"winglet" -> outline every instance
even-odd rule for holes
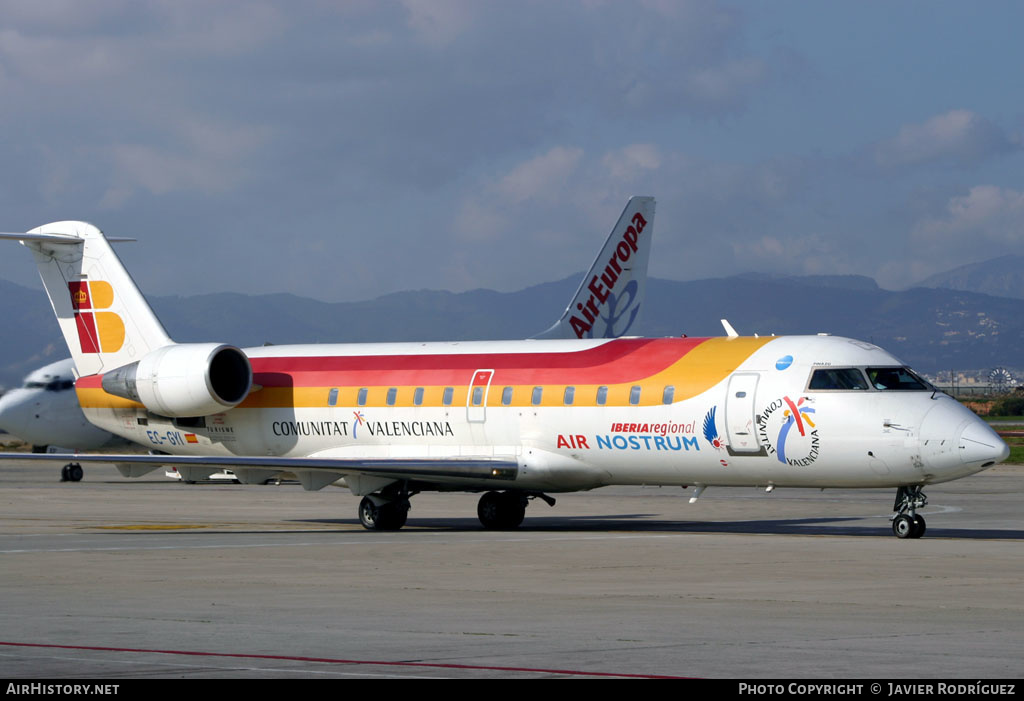
[[[634,325],[644,300],[655,210],[655,198],[635,196],[630,199],[591,268],[584,277],[577,291],[559,321],[536,338],[615,338],[625,335]]]

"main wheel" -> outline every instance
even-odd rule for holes
[[[478,502],[478,517],[484,528],[496,530],[511,529],[517,528],[522,522],[525,516],[525,501],[521,495],[513,492],[500,493],[491,491],[484,494]]]
[[[892,527],[894,533],[899,539],[913,538],[916,527],[914,518],[906,514],[900,514],[893,520]]]
[[[84,472],[80,464],[76,463],[68,464],[69,472],[68,477],[70,481],[76,482],[81,481],[84,475]]]
[[[362,526],[369,530],[377,530],[377,524],[379,512],[377,505],[372,502],[368,497],[364,497],[361,501],[358,509],[359,517]]]
[[[395,501],[382,503],[378,505],[368,497],[364,497],[359,506],[359,517],[362,526],[369,530],[399,530],[404,526],[407,520],[408,505]]]

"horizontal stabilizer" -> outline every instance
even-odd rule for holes
[[[0,239],[6,239],[24,241],[40,241],[52,243],[73,244],[83,244],[83,239],[75,236],[60,234],[32,233],[16,233],[0,232]]]

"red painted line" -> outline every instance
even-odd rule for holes
[[[574,676],[661,679],[676,679],[687,678],[676,676],[620,673],[538,668],[415,662],[359,660],[293,656],[173,650],[122,648],[112,647],[6,642],[0,640],[0,645],[14,647],[79,650],[130,653],[141,653],[203,657],[213,657],[243,659],[259,659],[283,661],[295,661],[368,666],[387,666],[490,671],[509,672],[525,672],[570,675]]]
[[[265,387],[285,387],[461,385],[470,383],[478,369],[494,369],[493,381],[510,385],[549,384],[577,385],[592,384],[622,384],[643,379],[663,371],[709,339],[703,338],[682,338],[678,339],[617,339],[587,350],[565,352],[446,354],[350,356],[274,357],[256,357],[250,359],[255,382]],[[80,377],[76,384],[78,388],[101,388],[102,375]]]

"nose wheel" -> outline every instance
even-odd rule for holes
[[[892,526],[894,534],[899,538],[920,538],[924,533],[926,529],[926,523],[921,515],[911,516],[907,514],[902,514],[894,518]]]
[[[901,539],[915,539],[920,538],[925,534],[926,526],[924,518],[916,513],[916,510],[927,505],[928,501],[920,485],[898,487],[894,508],[896,515],[893,519],[892,526],[894,535]]]

